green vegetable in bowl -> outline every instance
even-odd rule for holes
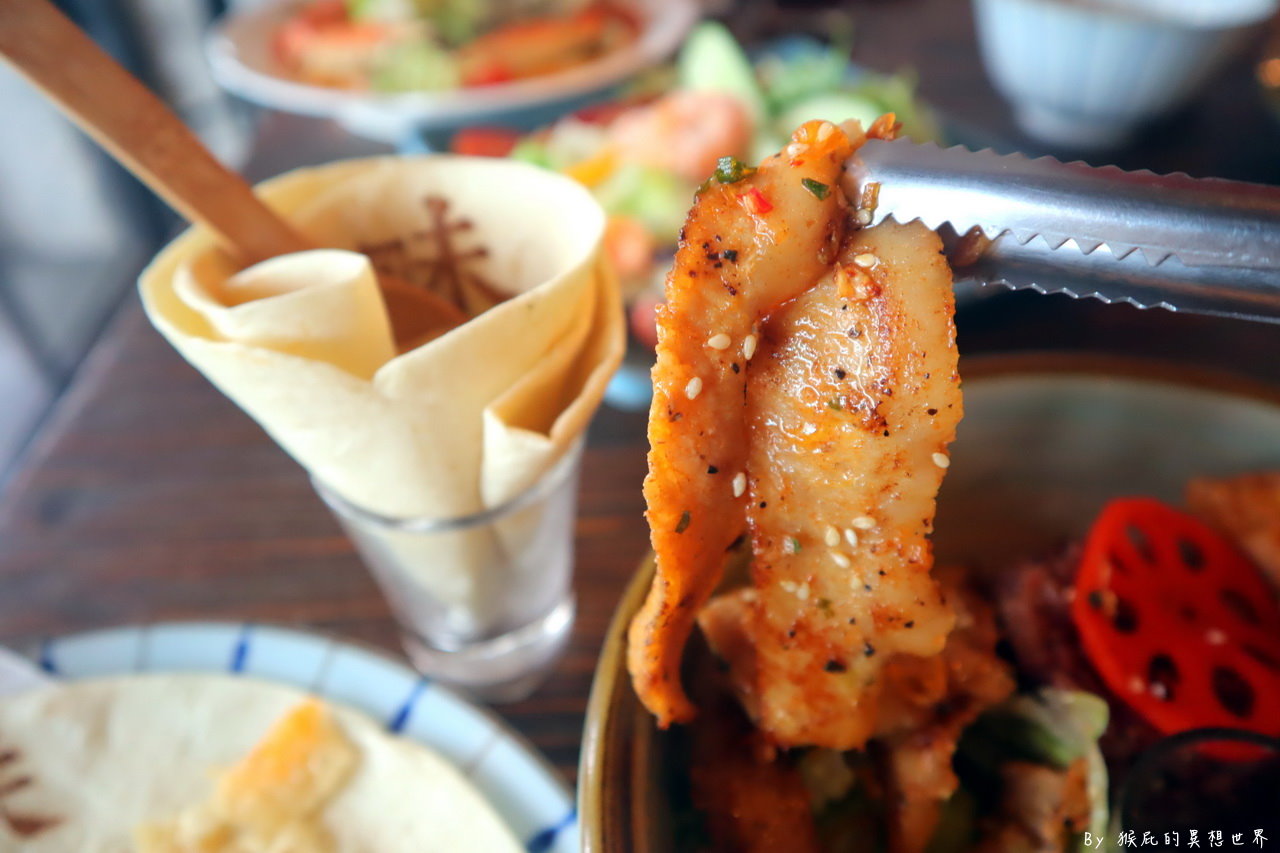
[[[1103,700],[1091,694],[1071,691],[1046,690],[1036,694],[1020,694],[982,715],[964,734],[976,754],[985,754],[998,760],[1009,758],[1031,761],[1063,769],[1084,755],[1105,728],[1108,717],[1108,708]]]
[[[1027,761],[1063,769],[1079,759],[1084,758],[1090,813],[1088,830],[1096,837],[1105,836],[1108,819],[1108,778],[1104,759],[1096,742],[1108,725],[1109,709],[1105,701],[1096,695],[1081,691],[1045,688],[1034,694],[1020,694],[984,714],[966,730],[959,746],[959,755],[971,766],[986,774],[998,775],[998,765],[1011,760]]]
[[[802,98],[789,99],[776,121],[779,131],[793,129],[805,121],[819,119],[836,123],[856,118],[865,127],[884,113],[894,113],[902,128],[902,134],[918,142],[941,141],[942,134],[931,111],[916,98],[914,77],[908,74],[882,75],[867,73],[850,82],[845,80],[821,89],[814,87]],[[794,61],[803,64],[803,58]]]

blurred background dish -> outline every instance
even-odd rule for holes
[[[1225,61],[1255,27],[1276,12],[1276,0],[975,0],[974,7],[983,60],[995,86],[1012,103],[1019,126],[1028,134],[1047,143],[1081,149],[1112,149],[1129,139],[1140,125],[1161,117],[1188,100]]]
[[[438,92],[481,87],[546,76],[602,58],[635,42],[641,23],[632,12],[606,0],[584,3],[573,0],[552,0],[480,4],[463,0],[311,0],[291,8],[272,36],[272,49],[281,70],[300,82],[342,90],[389,93],[410,92]]]
[[[902,134],[920,142],[943,141],[946,133],[932,110],[915,96],[915,77],[909,72],[890,75],[871,72],[850,62],[850,43],[840,38],[828,44],[803,35],[777,39],[750,55],[721,23],[701,23],[681,48],[675,68],[650,75],[613,100],[572,113],[529,134],[501,125],[477,125],[460,132],[450,141],[454,153],[511,157],[569,175],[589,188],[611,217],[606,245],[628,295],[635,297],[663,275],[694,193],[726,157],[753,164],[782,148],[793,129],[814,118],[836,123],[855,118],[867,126],[884,113],[893,113],[902,124]],[[642,340],[652,343],[652,330],[636,329]]]
[[[120,302],[131,279],[151,252],[171,235],[175,220],[113,164],[106,162],[15,75],[0,67],[0,102],[10,117],[0,137],[0,367],[0,392],[12,404],[0,414],[0,469],[26,442]],[[757,59],[815,43],[845,48],[851,71],[917,82],[917,102],[935,106],[948,141],[1009,151],[1079,157],[1079,149],[1026,136],[981,67],[972,6],[950,0],[864,0],[838,5],[827,0],[720,0],[706,6]],[[175,108],[222,159],[257,180],[302,165],[409,148],[444,147],[459,127],[397,137],[402,129],[382,127],[380,141],[355,135],[329,117],[287,112],[230,97],[214,81],[203,48],[212,14],[236,19],[277,7],[273,0],[57,0],[73,18]],[[1182,110],[1138,130],[1128,143],[1093,162],[1268,182],[1280,181],[1280,128],[1271,121],[1253,83],[1272,66],[1239,49]],[[673,181],[619,181],[604,194],[607,207],[625,203],[639,184],[646,218],[679,219],[648,197],[669,197]],[[522,117],[508,111],[514,128],[547,126],[575,107],[572,102],[539,108]],[[643,407],[648,396],[642,376],[647,350],[638,335],[633,362],[642,365],[627,394],[610,398]],[[650,237],[625,223],[611,228],[615,244],[634,247]],[[621,87],[624,98],[638,94],[651,78],[672,86],[676,75],[658,72]],[[664,256],[635,251],[619,255],[653,268]],[[488,117],[465,124],[469,135],[484,134],[498,119]],[[997,312],[1025,303],[1021,297],[996,292]],[[636,312],[636,327],[646,327],[652,298]],[[317,88],[318,97],[336,93]]]
[[[145,673],[201,673],[230,674],[292,686],[363,712],[391,731],[434,749],[463,772],[526,847],[544,853],[578,853],[578,826],[571,794],[539,753],[493,714],[475,706],[446,688],[432,683],[392,657],[364,647],[319,634],[260,624],[224,622],[174,622],[122,627],[51,638],[28,650],[29,659],[54,681],[73,681]]]
[[[990,575],[1086,532],[1101,506],[1114,497],[1140,494],[1179,504],[1185,483],[1194,476],[1234,474],[1280,466],[1280,392],[1217,374],[1192,372],[1157,363],[1106,358],[1027,356],[962,359],[960,370],[965,382],[965,416],[952,449],[953,463],[941,492],[934,540],[938,565],[965,565]],[[579,796],[587,852],[694,850],[686,842],[699,837],[700,818],[688,803],[690,727],[661,732],[635,696],[625,665],[625,630],[648,589],[653,563],[648,559],[625,594],[614,617],[599,664],[588,711]]]
[[[581,62],[563,59],[573,53],[574,21],[559,27],[544,23],[545,30],[494,32],[490,46],[472,38],[463,49],[485,46],[485,55],[475,57],[475,70],[460,70],[466,64],[421,35],[422,21],[412,13],[412,4],[361,2],[312,4],[308,14],[293,0],[270,0],[229,14],[210,34],[205,47],[216,79],[229,90],[257,104],[279,110],[334,118],[355,134],[396,144],[416,131],[455,129],[473,122],[503,120],[529,127],[607,93],[611,88],[665,59],[678,45],[698,14],[694,0],[619,1],[615,7],[598,6],[600,25],[581,39]],[[497,55],[512,58],[522,50],[531,56],[520,73],[491,65]],[[465,9],[486,10],[485,4],[445,4]],[[458,14],[459,29],[471,26]],[[383,8],[401,9],[379,17]],[[397,28],[412,35],[397,38]],[[575,12],[563,9],[564,21]]]
[[[622,281],[632,345],[626,363],[610,389],[609,402],[627,408],[647,408],[650,395],[648,375],[656,333],[653,313],[662,299],[663,282],[693,195],[713,172],[755,162],[782,148],[793,129],[809,120],[845,121],[853,118],[868,126],[885,112],[895,114],[905,136],[920,142],[943,142],[953,135],[943,119],[915,95],[916,77],[909,69],[895,74],[875,73],[850,61],[852,33],[846,19],[830,33],[828,42],[806,35],[783,36],[748,52],[724,25],[710,21],[697,25],[681,48],[673,68],[660,68],[636,80],[615,98],[574,112],[530,133],[501,123],[470,126],[455,134],[448,144],[458,154],[511,157],[568,175],[588,187],[609,215],[604,247]],[[961,295],[971,299],[976,293],[970,288]]]

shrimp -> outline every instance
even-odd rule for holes
[[[928,540],[938,491],[961,410],[952,317],[951,281],[937,236],[922,226],[887,224],[851,234],[826,276],[767,322],[747,392],[749,501],[747,513],[753,540],[753,597],[745,628],[755,654],[751,688],[758,724],[781,746],[817,745],[842,750],[862,746],[876,720],[874,692],[863,697],[885,660],[898,653],[929,657],[940,652],[955,621],[930,573],[932,556]]]
[[[741,156],[749,145],[752,132],[751,121],[746,109],[738,99],[723,93],[679,91],[665,96],[649,105],[633,109],[619,116],[609,128],[610,147],[619,159],[671,171],[691,181],[700,182],[715,168],[718,159],[727,156]]]
[[[837,185],[843,163],[864,137],[813,121],[799,129],[791,145],[744,181],[706,191],[694,205],[668,286],[668,306],[662,314],[650,425],[650,473],[644,488],[658,567],[654,588],[631,628],[630,668],[640,697],[664,725],[694,713],[678,682],[678,665],[690,623],[720,578],[725,550],[743,530],[749,533],[754,557],[751,587],[709,610],[705,625],[734,640],[729,662],[743,706],[773,744],[860,748],[876,729],[876,678],[885,660],[897,654],[932,656],[943,648],[955,618],[930,575],[933,507],[961,410],[952,317],[951,281],[937,237],[920,225],[857,229]]]

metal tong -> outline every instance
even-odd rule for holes
[[[844,189],[851,199],[867,199],[872,224],[890,217],[901,222],[917,220],[939,231],[950,254],[958,283],[967,281],[1151,307],[1280,323],[1280,188],[1216,179],[1196,179],[1182,174],[1162,175],[1039,158],[897,141],[869,140],[847,166]]]

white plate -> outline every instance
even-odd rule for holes
[[[291,685],[360,710],[385,724],[388,730],[427,745],[457,765],[500,814],[530,853],[579,853],[579,829],[573,797],[552,768],[522,738],[495,717],[384,654],[317,634],[263,625],[214,622],[181,622],[87,632],[47,641],[29,655],[48,675],[70,680],[145,672],[230,672]]]
[[[227,89],[252,102],[278,110],[336,119],[355,134],[397,145],[415,131],[458,127],[471,123],[502,121],[513,113],[580,99],[610,88],[671,56],[698,16],[697,0],[624,0],[643,24],[636,41],[595,61],[557,73],[511,83],[443,92],[381,93],[343,90],[306,84],[286,76],[272,52],[273,34],[300,0],[267,0],[259,5],[229,14],[216,25],[206,42],[206,51],[216,80]]]

